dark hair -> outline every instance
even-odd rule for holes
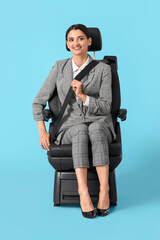
[[[85,25],[81,24],[75,24],[71,26],[67,29],[66,34],[66,39],[67,41],[67,37],[68,33],[72,30],[76,30],[79,29],[80,30],[85,34],[87,38],[90,38],[91,37],[90,33],[88,29]]]

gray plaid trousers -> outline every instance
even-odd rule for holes
[[[111,141],[112,143],[112,135],[108,127],[103,125],[102,123],[97,121],[92,123],[88,126],[86,123],[78,124],[68,129],[67,129],[62,138],[61,143],[62,144],[72,144],[72,155],[74,168],[83,167],[89,167],[88,145],[89,139],[91,143],[91,145],[93,166],[95,166],[109,164],[109,150],[108,146]]]

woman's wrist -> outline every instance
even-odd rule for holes
[[[39,134],[42,134],[46,132],[45,124],[43,120],[38,120],[40,121],[37,121],[39,132]]]
[[[83,102],[84,104],[86,101],[87,95],[86,95],[82,93],[80,96],[78,96]]]

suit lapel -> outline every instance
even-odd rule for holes
[[[84,90],[86,87],[92,80],[94,76],[95,70],[95,68],[93,68],[85,77],[83,81],[83,84],[82,89]],[[89,54],[89,64],[93,59]]]
[[[64,85],[65,83],[65,88],[68,93],[68,91],[71,85],[71,83],[73,79],[73,73],[72,62],[72,58],[70,58],[67,62],[64,68],[64,73],[63,71],[65,81]]]

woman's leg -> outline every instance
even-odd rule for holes
[[[99,199],[97,206],[97,208],[102,209],[108,209],[109,207],[110,200],[109,199],[109,185],[108,180],[109,182],[109,165],[103,165],[101,166],[96,166],[96,169],[98,176],[100,184]]]
[[[80,203],[82,210],[82,211],[86,212],[94,210],[94,208],[93,204],[91,200],[91,198],[88,191],[87,180],[87,168],[82,168],[83,167],[79,168],[75,168],[76,175],[77,177],[78,187],[78,191],[80,198]]]
[[[88,129],[87,125],[83,124],[78,124],[68,129],[64,134],[61,141],[61,144],[72,144],[72,153],[73,163],[74,169],[78,167],[84,167],[88,168],[89,167],[88,148],[88,143],[89,139],[88,134]]]
[[[107,209],[109,206],[109,182],[108,184],[109,176],[109,151],[108,147],[109,143],[113,140],[112,135],[108,127],[99,122],[95,122],[91,124],[90,125],[88,129],[89,135],[89,137],[91,142],[93,159],[93,166],[95,166],[98,175],[100,186],[99,196],[99,200],[97,206],[97,208],[102,209]]]
[[[87,125],[83,124],[79,124],[77,125],[72,127],[67,130],[63,136],[61,142],[61,144],[68,144],[72,143],[72,151],[73,163],[77,179],[78,185],[78,192],[80,196],[80,201],[81,207],[83,212],[92,211],[94,208],[88,191],[87,180],[87,168],[89,167],[88,148],[88,140],[89,142],[88,133],[88,129]]]

